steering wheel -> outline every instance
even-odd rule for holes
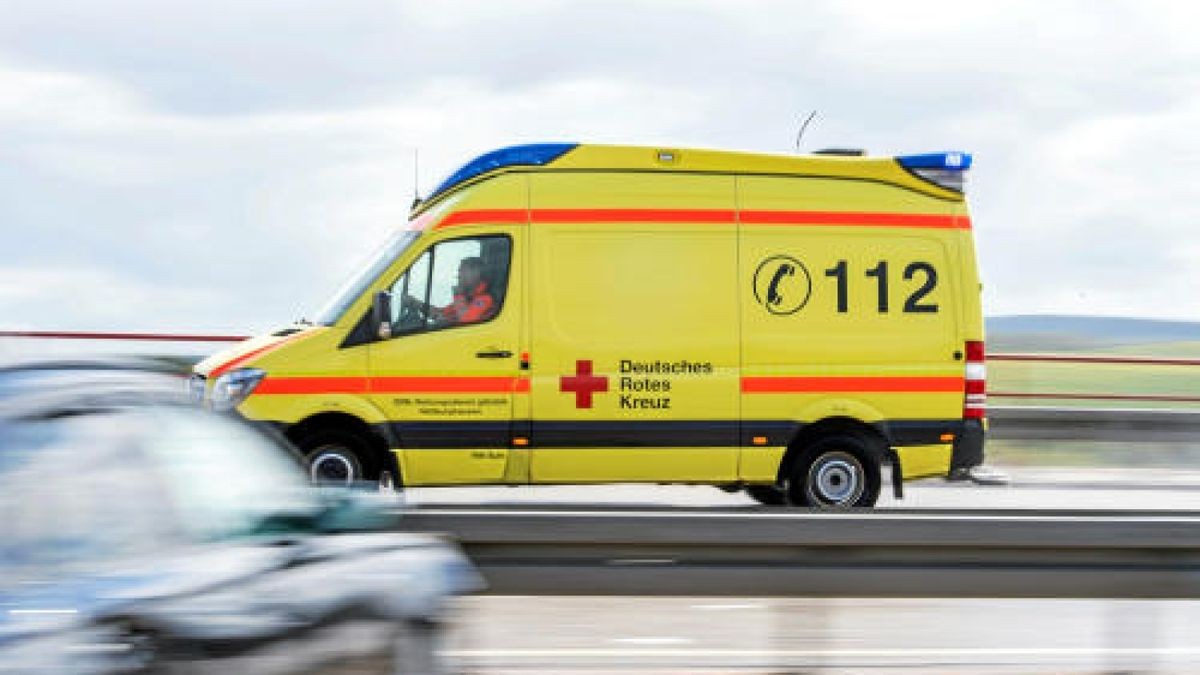
[[[402,302],[399,314],[397,318],[397,322],[402,329],[410,329],[414,327],[423,326],[427,320],[425,309],[420,303],[415,302]]]

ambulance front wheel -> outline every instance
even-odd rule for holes
[[[881,489],[881,476],[879,454],[870,439],[852,434],[839,434],[820,439],[811,445],[795,463],[789,480],[787,494],[790,503],[797,506],[824,508],[870,507],[876,503]]]
[[[378,482],[379,490],[388,491],[396,488],[395,476],[387,467],[376,467],[370,442],[344,430],[324,430],[303,438],[297,444],[304,455],[311,480],[314,484],[327,485],[350,485],[369,481]]]

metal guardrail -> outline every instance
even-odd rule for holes
[[[1200,442],[1200,410],[1156,409],[1119,409],[1055,408],[1012,406],[989,406],[987,413],[989,421],[988,438],[1003,440],[1067,440],[1143,442]]]
[[[492,594],[831,597],[1200,598],[1200,513],[958,512],[878,512],[826,513],[756,509],[595,510],[439,508],[405,512],[402,529],[448,533],[456,538],[487,579]]]
[[[1172,366],[1200,366],[1200,359],[1186,358],[1170,358],[1147,356],[1127,356],[1052,354],[1043,353],[987,353],[986,361],[1044,362],[1049,363],[1077,363],[1099,365],[1149,365]]]
[[[154,333],[140,332],[121,332],[39,331],[0,330],[0,338],[52,339],[67,340],[148,342],[208,342],[212,343],[241,342],[250,336],[215,334]]]

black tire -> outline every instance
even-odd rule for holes
[[[316,484],[336,485],[379,480],[380,474],[369,441],[353,433],[337,429],[317,431],[298,440],[296,444],[303,455],[310,479]]]
[[[754,500],[762,505],[771,506],[782,506],[787,504],[787,497],[784,491],[775,485],[750,485],[745,488],[746,493]]]
[[[876,502],[881,490],[880,458],[882,454],[881,441],[870,437],[851,434],[836,434],[819,439],[805,450],[795,463],[789,477],[787,497],[791,505],[820,508],[872,507]]]

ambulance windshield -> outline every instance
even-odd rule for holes
[[[380,248],[365,261],[357,267],[357,271],[345,282],[317,314],[316,324],[329,326],[336,322],[362,294],[418,237],[420,233],[415,230],[401,230],[390,236]]]

